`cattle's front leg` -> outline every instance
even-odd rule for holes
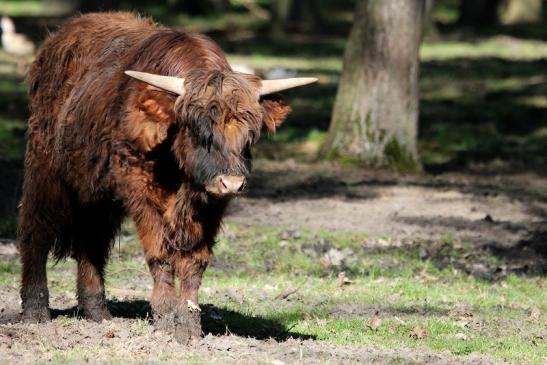
[[[153,280],[153,289],[150,302],[157,327],[167,329],[168,324],[164,320],[172,314],[174,307],[177,303],[176,293],[174,283],[174,270],[172,262],[172,258],[165,248],[161,239],[161,233],[156,231],[153,227],[137,222],[137,228],[144,251],[146,261]]]
[[[83,253],[77,256],[78,263],[77,286],[77,291],[79,308],[83,311],[84,316],[91,320],[99,322],[105,319],[110,319],[111,315],[107,308],[106,303],[104,284],[104,273],[105,257],[95,257],[87,253]]]
[[[202,276],[209,262],[211,254],[211,250],[208,246],[204,245],[189,252],[181,253],[176,260],[176,267],[180,280],[180,299],[188,304],[189,308],[198,308],[198,292],[201,284]]]
[[[137,231],[138,231],[145,254],[146,260],[153,279],[153,290],[151,300],[151,304],[154,320],[154,324],[155,328],[172,334],[179,343],[187,344],[194,338],[201,336],[200,320],[195,318],[196,314],[191,313],[188,309],[187,304],[183,302],[176,294],[174,283],[174,276],[178,260],[177,256],[168,250],[168,246],[163,240],[163,232],[156,230],[162,227],[158,224],[154,225],[150,224],[150,220],[146,221],[142,221],[136,220]]]
[[[201,284],[202,276],[208,264],[211,254],[211,250],[207,245],[203,245],[189,252],[182,252],[177,255],[175,261],[176,270],[180,280],[179,306],[180,316],[180,324],[176,332],[177,337],[192,339],[202,337],[201,320],[201,310],[198,303],[198,291]]]

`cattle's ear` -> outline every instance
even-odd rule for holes
[[[175,97],[152,87],[148,87],[141,91],[136,100],[136,104],[129,112],[129,125],[128,134],[142,152],[147,152],[152,150],[166,140],[170,126],[174,123],[175,119],[174,104],[176,100]]]
[[[270,132],[274,132],[283,122],[291,110],[290,106],[288,105],[282,97],[278,95],[273,94],[262,97],[260,103],[263,109],[264,113],[264,128]]]
[[[142,91],[138,99],[138,108],[145,113],[147,117],[157,122],[166,123],[172,123],[175,118],[174,105],[176,98],[171,95],[160,90],[148,88]]]

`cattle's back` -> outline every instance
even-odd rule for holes
[[[28,84],[31,112],[44,114],[40,117],[47,117],[56,120],[75,86],[82,87],[87,75],[92,75],[93,78],[100,78],[119,65],[128,49],[139,42],[151,33],[158,29],[149,19],[139,17],[130,13],[95,13],[85,15],[72,19],[51,35],[45,41],[29,71]]]
[[[74,186],[83,200],[89,200],[97,191],[84,191],[82,182],[88,182],[88,186],[98,191],[105,188],[100,181],[106,171],[111,153],[111,145],[114,123],[120,122],[113,116],[119,96],[117,85],[121,84],[123,73],[121,69],[129,50],[151,34],[162,29],[149,20],[130,13],[96,13],[80,16],[69,21],[45,41],[29,71],[28,88],[30,103],[30,114],[27,137],[27,170],[32,169],[33,160],[37,168],[48,164],[52,173],[59,174],[65,181]]]

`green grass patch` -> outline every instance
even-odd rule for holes
[[[541,363],[547,354],[547,346],[540,340],[544,334],[544,315],[547,311],[546,281],[543,276],[510,276],[498,281],[490,281],[468,274],[455,264],[439,265],[439,259],[425,256],[420,251],[430,246],[449,262],[455,263],[463,259],[471,260],[469,253],[477,250],[448,236],[441,241],[396,247],[389,237],[373,237],[360,233],[296,231],[273,228],[227,225],[216,247],[214,261],[205,274],[200,295],[204,310],[204,327],[216,334],[231,333],[260,338],[296,336],[347,345],[381,346],[386,348],[401,347],[427,347],[435,351],[448,351],[458,356],[478,352],[515,362]],[[148,298],[151,282],[137,240],[125,230],[118,249],[114,249],[107,271],[107,292],[112,299],[123,301],[120,289],[133,294],[131,298]],[[63,261],[47,266],[52,297],[66,296],[75,305],[75,262]],[[0,265],[0,284],[18,286],[19,262],[15,259]],[[342,262],[336,265],[325,258],[333,250],[346,253]],[[541,313],[540,318],[530,317],[535,308]],[[348,281],[341,283],[339,275],[343,271]],[[148,323],[140,321],[141,331],[146,331]],[[60,352],[57,356],[71,358],[71,353]],[[424,330],[423,336],[416,336],[417,327]],[[374,324],[372,320],[377,317],[380,321]]]
[[[34,0],[3,0],[0,4],[0,14],[9,16],[13,17],[18,16],[37,16],[46,14],[46,10],[44,6],[42,1]]]

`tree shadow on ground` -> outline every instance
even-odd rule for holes
[[[276,201],[286,201],[302,199],[318,199],[332,197],[339,197],[345,199],[373,199],[378,197],[378,194],[373,191],[365,189],[367,185],[370,185],[370,181],[348,182],[343,179],[331,176],[314,175],[308,176],[303,179],[298,179],[297,173],[292,180],[290,176],[285,175],[285,179],[280,180],[279,172],[257,171],[250,178],[250,189],[247,195],[250,198],[264,198]]]
[[[211,334],[217,336],[222,335],[233,334],[238,336],[254,338],[258,340],[262,340],[273,339],[277,341],[284,341],[290,338],[307,339],[313,339],[316,337],[292,332],[281,323],[277,321],[259,316],[248,315],[224,308],[221,308],[211,304],[204,304],[200,306],[202,310],[201,318],[204,335]],[[139,319],[152,321],[153,316],[149,301],[143,300],[126,300],[124,301],[108,301],[107,305],[112,315],[115,317],[130,319]],[[77,307],[63,309],[52,309],[51,312],[53,318],[61,316],[75,317],[79,318],[83,316]]]
[[[481,39],[500,35],[529,40],[536,40],[543,41],[547,40],[547,29],[544,22],[542,21],[535,24],[521,24],[507,25],[499,24],[494,26],[490,25],[482,27],[467,27],[457,23],[446,24],[440,23],[436,23],[436,27],[443,37],[447,37],[464,41],[474,42]],[[544,13],[543,18],[546,18]]]
[[[431,317],[446,317],[449,313],[449,309],[429,305],[425,303],[421,306],[417,305],[407,306],[395,306],[385,303],[376,303],[374,304],[344,304],[333,307],[329,312],[329,317],[337,319],[343,319],[361,317],[369,319],[376,315],[381,314],[382,316],[393,317],[418,316]]]
[[[423,96],[421,103],[420,132],[422,155],[428,172],[437,173],[465,170],[474,165],[493,164],[496,171],[532,171],[544,175],[547,152],[547,140],[544,136],[547,120],[545,109],[545,94],[547,90],[547,78],[543,75],[547,63],[543,60],[531,61],[509,60],[491,57],[474,59],[454,59],[442,61],[422,62]],[[436,161],[436,156],[444,156],[443,161]]]
[[[284,169],[282,166],[271,169],[253,171],[249,180],[249,191],[244,196],[255,199],[268,199],[278,202],[305,199],[338,198],[352,200],[374,199],[380,197],[377,188],[402,186],[417,187],[442,191],[454,190],[479,197],[503,195],[528,203],[532,213],[541,215],[533,205],[533,201],[547,202],[547,194],[527,189],[528,183],[522,176],[522,185],[503,185],[498,182],[482,178],[501,173],[495,171],[482,174],[474,174],[466,171],[469,176],[448,179],[408,175],[400,175],[388,170],[379,170],[331,168],[312,167],[311,171],[301,171],[293,167]]]
[[[451,267],[485,280],[497,280],[505,278],[509,274],[532,276],[547,276],[547,222],[521,223],[495,221],[488,216],[481,221],[473,221],[468,219],[453,217],[398,217],[394,220],[403,223],[421,226],[424,230],[432,226],[441,231],[447,230],[458,231],[460,244],[449,240],[432,241],[428,240],[423,241],[417,240],[421,258],[431,260],[439,270]],[[465,248],[465,243],[472,244]]]

